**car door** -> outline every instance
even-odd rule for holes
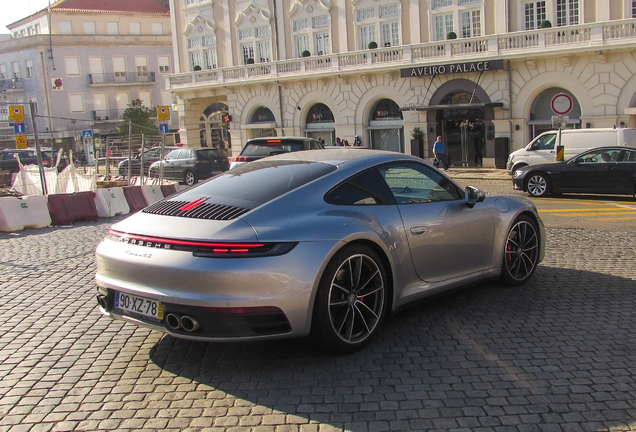
[[[194,168],[195,162],[194,152],[190,149],[184,149],[179,150],[178,157],[173,161],[173,165],[174,179],[183,180],[186,172],[189,170],[194,172]]]
[[[581,155],[563,167],[561,174],[561,191],[566,192],[597,193],[595,192],[615,192],[619,184],[619,179],[620,173],[617,169],[617,162],[612,159],[612,154],[605,149],[595,149]]]
[[[467,206],[464,192],[439,172],[425,165],[412,162],[386,165],[378,169],[389,186],[397,203],[403,222],[413,262],[419,277],[426,282],[438,282],[489,269],[493,244],[494,228],[494,219],[492,213],[484,203],[477,203],[472,209]]]
[[[164,178],[171,179],[175,179],[175,162],[177,159],[181,150],[182,149],[178,149],[170,152],[166,156],[162,163],[163,165],[163,174]]]
[[[632,194],[636,193],[635,189],[636,175],[636,151],[629,149],[623,149],[620,154],[617,161],[616,168],[617,183],[620,189],[617,193]]]

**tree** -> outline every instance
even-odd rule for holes
[[[154,116],[154,111],[143,106],[143,102],[139,99],[135,99],[130,104],[123,114],[121,120],[126,123],[118,128],[118,133],[120,137],[128,137],[129,133],[129,123],[132,122],[132,134],[137,135],[142,133],[149,134],[157,133],[157,127],[150,118]]]

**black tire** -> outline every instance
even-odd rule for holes
[[[551,187],[548,177],[544,174],[539,172],[530,173],[530,174],[526,183],[526,190],[531,196],[536,197],[544,197],[549,195]]]
[[[509,286],[518,286],[527,282],[531,277],[536,269],[539,260],[540,246],[539,230],[534,220],[527,216],[521,215],[515,221],[507,234],[504,246],[504,253],[500,279],[503,284]]]
[[[184,184],[188,186],[191,186],[196,183],[197,180],[195,174],[191,170],[187,170],[184,174]]]
[[[321,279],[315,301],[312,322],[312,338],[327,350],[345,354],[360,350],[370,342],[377,332],[387,312],[388,306],[388,294],[387,277],[382,261],[372,249],[364,245],[353,245],[344,248],[335,255],[326,268]]]

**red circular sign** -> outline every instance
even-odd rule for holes
[[[558,115],[564,115],[569,113],[573,107],[573,102],[572,98],[568,95],[564,93],[558,93],[552,98],[551,103],[551,107],[554,113]]]

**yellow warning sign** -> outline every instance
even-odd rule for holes
[[[563,162],[564,160],[564,146],[556,146],[556,161],[559,162]]]
[[[16,122],[24,122],[24,114],[23,107],[21,106],[9,106],[10,121],[11,120],[12,120]]]
[[[15,138],[16,144],[16,148],[19,149],[26,149],[27,147],[27,137],[24,135],[16,135]]]
[[[165,121],[170,120],[170,116],[169,107],[167,106],[159,106],[158,105],[157,110],[158,121]]]

